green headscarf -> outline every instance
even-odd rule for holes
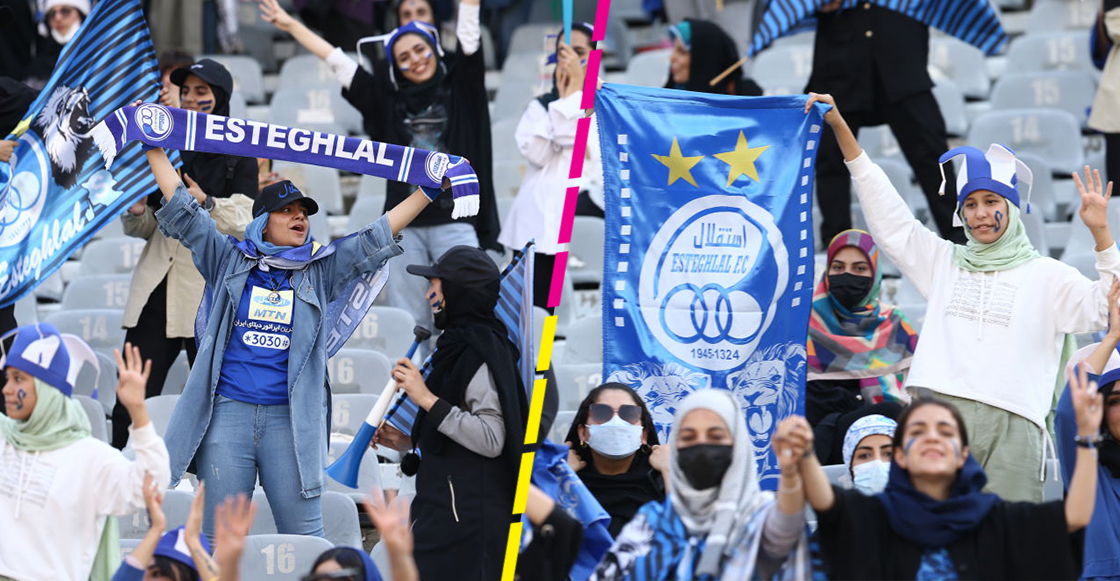
[[[1009,270],[1041,256],[1029,240],[1022,222],[1019,208],[1008,200],[1007,205],[1008,210],[1007,225],[1003,235],[994,242],[986,244],[977,241],[966,226],[965,233],[968,241],[966,245],[958,245],[954,247],[953,261],[956,266],[964,270],[975,272],[984,272]],[[964,222],[963,212],[960,220]]]
[[[30,417],[21,421],[13,420],[5,416],[0,416],[0,433],[7,442],[18,449],[35,452],[56,450],[91,436],[91,424],[80,403],[65,395],[61,391],[35,378],[37,400]],[[107,516],[89,581],[109,581],[119,566],[120,556],[118,524],[114,517]]]

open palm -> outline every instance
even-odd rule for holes
[[[1108,204],[1112,194],[1113,183],[1109,181],[1106,187],[1102,185],[1099,170],[1091,170],[1089,166],[1085,166],[1085,178],[1084,183],[1078,173],[1072,174],[1081,199],[1081,207],[1078,213],[1086,226],[1092,230],[1106,228],[1108,227]]]

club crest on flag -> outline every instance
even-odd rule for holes
[[[677,404],[696,389],[729,389],[739,402],[756,449],[759,472],[764,488],[776,486],[777,464],[770,451],[770,438],[780,420],[803,409],[806,356],[804,351],[813,283],[812,176],[824,109],[804,111],[805,97],[740,98],[671,90],[608,85],[599,91],[596,104],[603,157],[606,209],[603,291],[604,377],[632,386],[645,399],[661,440],[668,442]]]
[[[135,121],[147,137],[154,140],[162,140],[167,138],[171,133],[174,127],[174,121],[167,109],[160,105],[147,103],[139,106],[135,111]]]

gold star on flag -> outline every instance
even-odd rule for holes
[[[743,132],[740,131],[735,149],[729,152],[719,153],[714,156],[730,166],[728,176],[727,187],[731,186],[733,182],[741,176],[746,175],[758,183],[759,178],[755,162],[762,153],[768,149],[769,145],[754,148],[750,148]]]
[[[677,179],[684,179],[695,187],[699,187],[689,171],[705,157],[703,156],[687,157],[683,156],[680,150],[677,138],[674,137],[669,155],[666,156],[650,154],[656,159],[670,169],[669,176],[668,185],[672,185]]]

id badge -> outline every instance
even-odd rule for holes
[[[294,290],[272,290],[260,287],[254,286],[251,292],[248,318],[253,320],[287,325],[291,325],[294,294]]]

